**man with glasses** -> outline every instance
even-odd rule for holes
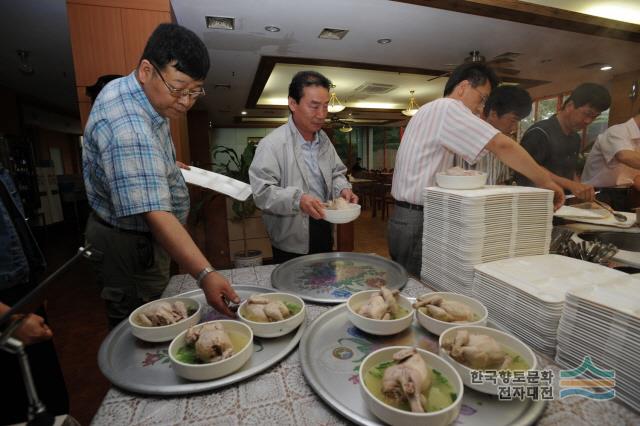
[[[411,275],[419,276],[422,254],[423,210],[422,193],[425,187],[435,185],[436,172],[444,171],[452,166],[455,153],[472,165],[488,151],[494,154],[507,165],[521,172],[533,180],[540,187],[551,189],[555,192],[555,206],[559,207],[564,201],[562,190],[552,181],[547,172],[543,169],[514,141],[480,118],[483,107],[497,82],[494,72],[484,64],[471,63],[461,65],[453,71],[445,86],[444,97],[423,105],[408,123],[397,153],[391,192],[396,204],[388,225],[388,237],[389,251],[392,259],[402,264]]]
[[[174,24],[161,24],[150,36],[137,68],[128,76],[110,82],[99,94],[94,104],[84,133],[83,152],[83,173],[88,199],[93,211],[87,223],[86,240],[104,255],[95,265],[102,297],[106,302],[109,325],[114,327],[140,305],[160,297],[169,279],[170,257],[197,279],[209,303],[221,313],[232,315],[225,301],[239,302],[239,298],[225,278],[214,270],[195,244],[184,227],[189,209],[189,197],[187,187],[176,162],[175,149],[171,138],[168,119],[181,117],[193,106],[197,98],[204,95],[204,81],[210,65],[206,46],[192,31]]]
[[[584,129],[598,117],[601,112],[609,108],[611,99],[607,89],[596,83],[583,83],[576,88],[564,103],[562,108],[558,113],[547,119],[540,121],[529,127],[522,138],[522,146],[532,157],[550,173],[553,180],[564,189],[575,195],[577,199],[585,201],[592,201],[595,197],[593,186],[581,183],[577,175],[577,161],[581,146],[581,137],[578,132]],[[516,174],[516,181],[521,185],[531,185],[531,181],[520,174]]]

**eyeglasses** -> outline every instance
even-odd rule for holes
[[[474,87],[470,85],[469,86],[469,87],[478,93],[481,97],[481,101],[480,105],[483,106],[485,105],[488,99],[488,95],[484,95],[481,91]]]
[[[176,98],[181,98],[187,95],[192,101],[200,97],[205,95],[205,91],[203,87],[197,90],[183,89],[179,89],[175,88],[168,83],[164,78],[158,67],[154,63],[150,62],[153,67],[172,96]]]

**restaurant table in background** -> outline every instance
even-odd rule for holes
[[[191,424],[212,425],[339,425],[351,423],[324,403],[305,382],[297,348],[280,363],[242,382],[215,391],[176,397],[153,397],[128,393],[115,388],[109,390],[93,420],[92,425],[119,425],[142,424],[167,425]],[[590,424],[595,425],[640,425],[640,415],[612,401],[598,401],[577,397],[550,401],[537,424],[565,426]],[[233,285],[249,285],[271,288],[270,274],[277,265],[269,265],[220,271]],[[197,289],[195,281],[188,275],[178,275],[172,277],[163,295],[167,297]],[[411,277],[401,293],[409,297],[414,297],[432,290]],[[334,305],[307,304],[307,323],[311,322]],[[549,359],[538,355],[542,368],[551,368],[557,373],[558,367]]]
[[[349,176],[349,182],[355,185],[360,184],[364,184],[371,183],[375,182],[375,180],[363,178],[359,178],[351,176]]]

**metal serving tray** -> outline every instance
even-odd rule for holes
[[[359,330],[348,320],[346,304],[342,304],[321,315],[307,327],[300,343],[299,352],[303,373],[308,383],[324,401],[348,419],[360,425],[380,425],[380,421],[368,410],[360,393],[358,371],[360,364],[369,353],[382,347],[399,345],[416,346],[437,353],[438,349],[437,337],[424,330],[415,320],[410,328],[399,334],[387,337],[370,335]],[[530,425],[543,413],[546,403],[542,401],[498,401],[496,397],[477,392],[465,387],[461,411],[458,420],[467,425],[499,426],[504,425]]]
[[[98,361],[100,370],[114,385],[125,390],[146,395],[181,395],[219,388],[245,379],[261,372],[279,361],[296,347],[305,329],[306,321],[295,331],[278,338],[262,338],[254,337],[254,353],[248,362],[239,370],[232,374],[215,380],[200,382],[189,381],[176,375],[172,370],[168,354],[169,342],[157,343],[150,343],[142,341],[133,336],[128,321],[124,321],[106,337],[99,350]],[[199,301],[204,308],[202,322],[224,317],[207,305],[204,294],[200,289],[179,295],[193,298]],[[256,293],[271,293],[275,290],[256,286],[238,285],[233,288],[243,300]]]
[[[272,271],[271,278],[271,285],[281,291],[295,294],[307,301],[319,303],[341,303],[345,301],[354,293],[365,290],[376,289],[383,285],[391,289],[400,289],[404,287],[408,279],[407,273],[403,266],[393,261],[376,255],[370,254],[347,252],[329,252],[309,255],[298,257],[281,264]]]

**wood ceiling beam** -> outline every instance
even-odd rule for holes
[[[533,25],[561,30],[590,35],[634,42],[640,42],[640,25],[613,20],[561,9],[513,0],[392,0],[398,2],[412,4],[445,10]]]

